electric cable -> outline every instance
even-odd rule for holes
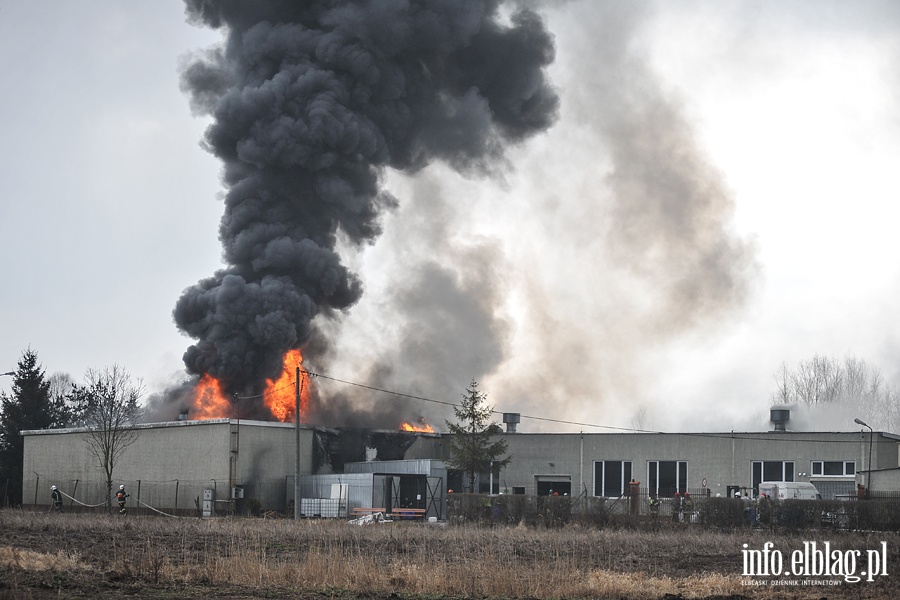
[[[578,426],[612,430],[631,433],[676,435],[722,439],[775,442],[817,442],[833,444],[838,443],[848,443],[857,444],[855,440],[835,440],[805,439],[794,437],[787,438],[781,437],[779,433],[764,437],[754,433],[747,432],[743,434],[734,432],[726,433],[680,432],[670,432],[621,427],[572,421],[527,415],[519,413],[522,419]],[[385,389],[349,381],[310,371],[304,371],[310,376],[329,380],[348,385],[401,397],[454,407],[458,408],[459,404]],[[504,415],[506,411],[492,409],[491,413]],[[834,433],[854,433],[852,432],[830,432]]]

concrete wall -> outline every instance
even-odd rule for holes
[[[687,465],[687,487],[693,490],[702,487],[704,478],[711,494],[721,493],[724,497],[728,486],[751,487],[753,461],[792,461],[794,465],[794,480],[802,481],[846,482],[848,489],[855,486],[856,477],[816,477],[812,475],[812,461],[854,461],[858,471],[868,464],[869,438],[857,432],[837,433],[777,432],[730,434],[500,434],[507,442],[512,462],[496,476],[503,492],[517,486],[529,494],[538,493],[538,481],[570,481],[571,494],[595,494],[595,464],[599,461],[632,461],[632,476],[646,486],[650,461],[685,461]],[[898,446],[896,437],[876,433],[872,447],[873,464],[885,468],[897,466]],[[441,450],[446,453],[446,444]]]
[[[114,466],[114,490],[124,483],[134,506],[139,500],[152,506],[160,502],[164,508],[176,508],[176,493],[178,497],[177,509],[191,507],[190,497],[200,495],[203,489],[214,487],[214,481],[227,483],[229,472],[229,425],[227,420],[188,421],[143,425],[136,429],[135,441],[124,450]],[[92,452],[88,443],[89,434],[83,429],[28,432],[24,437],[25,446],[23,496],[25,503],[49,504],[49,485],[56,484],[65,493],[88,505],[100,504],[106,500],[105,474],[99,460]],[[66,504],[78,504],[66,498]]]
[[[218,511],[234,510],[231,500],[231,484],[245,486],[245,498],[256,497],[264,508],[283,509],[287,474],[293,475],[296,454],[295,431],[291,424],[218,419],[203,421],[183,421],[139,425],[134,443],[127,447],[118,459],[114,469],[115,489],[123,483],[131,496],[128,503],[133,506],[149,506],[157,509],[191,511],[195,509],[194,498],[202,498],[203,490],[214,489]],[[50,505],[49,488],[53,483],[77,501],[66,498],[66,506],[103,504],[106,498],[105,475],[99,461],[91,452],[87,442],[89,435],[84,429],[29,431],[24,437],[25,447],[23,497],[26,504]],[[309,474],[312,462],[313,429],[301,428],[301,471]]]
[[[871,477],[870,489],[876,492],[896,492],[900,491],[900,469],[895,468],[876,471],[872,471],[871,474],[867,472],[860,473],[859,479],[861,483],[867,484],[870,475]]]
[[[240,423],[232,422],[232,430],[238,438],[238,451],[236,457],[235,484],[244,488],[245,499],[254,498],[259,500],[263,509],[282,510],[286,509],[285,495],[292,497],[293,490],[287,488],[289,475],[292,483],[295,471],[296,449],[296,431],[293,424],[252,421],[241,421]],[[303,475],[313,471],[313,456],[312,451],[315,433],[312,429],[301,426],[300,435],[300,470]]]
[[[647,487],[650,461],[683,461],[687,464],[686,487],[693,492],[705,485],[712,495],[725,494],[728,486],[751,487],[752,461],[794,461],[794,480],[815,482],[830,490],[854,489],[857,481],[864,482],[864,475],[818,478],[812,475],[811,461],[854,461],[857,472],[867,471],[871,441],[872,464],[878,469],[898,468],[900,437],[890,434],[861,432],[823,433],[783,432],[670,434],[596,433],[553,434],[531,433],[497,434],[508,442],[511,464],[494,474],[495,488],[505,492],[545,493],[559,482],[573,495],[598,493],[594,473],[598,461],[631,461],[633,477]],[[244,487],[245,499],[257,498],[265,509],[284,510],[294,472],[295,432],[291,424],[252,421],[214,420],[141,425],[136,442],[123,453],[115,470],[116,483],[125,482],[134,499],[159,509],[194,510],[194,501],[206,489],[215,489],[222,510],[232,510],[230,483]],[[53,483],[85,504],[102,503],[106,497],[102,468],[89,451],[84,430],[59,430],[26,433],[23,494],[26,503],[49,504],[49,486]],[[325,453],[318,435],[350,435],[304,427],[301,431],[301,475],[313,474]],[[405,459],[447,461],[449,449],[447,436],[422,435],[408,447]],[[481,481],[486,488],[487,473]]]

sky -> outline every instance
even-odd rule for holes
[[[766,430],[776,371],[817,355],[860,358],[899,384],[900,329],[894,319],[900,291],[900,211],[898,207],[900,8],[888,1],[633,2],[531,2],[555,40],[556,56],[547,74],[559,97],[559,117],[550,128],[506,149],[504,160],[482,170],[458,170],[439,160],[414,173],[385,170],[380,184],[399,201],[381,216],[383,234],[369,244],[342,246],[341,259],[363,281],[363,297],[340,317],[320,324],[331,346],[326,359],[310,368],[337,379],[440,401],[404,404],[438,426],[473,378],[497,411],[522,413],[521,431],[602,431],[635,426],[662,431]],[[0,0],[0,63],[6,81],[0,99],[0,282],[0,372],[14,369],[24,349],[34,349],[47,373],[65,372],[79,381],[86,370],[118,364],[143,381],[149,395],[162,392],[186,376],[181,354],[194,341],[177,331],[172,310],[184,290],[223,266],[218,230],[224,191],[220,162],[200,145],[210,117],[193,113],[179,75],[191,56],[221,41],[221,33],[186,23],[182,2],[43,3]],[[389,397],[325,379],[322,393],[352,395],[355,402],[392,402]]]

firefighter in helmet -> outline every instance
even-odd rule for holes
[[[118,490],[116,494],[116,498],[118,503],[119,509],[119,514],[126,514],[126,498],[131,496],[125,492],[125,485],[120,485]]]
[[[51,497],[53,505],[53,509],[57,512],[63,512],[63,501],[62,494],[59,489],[55,485],[51,485]]]

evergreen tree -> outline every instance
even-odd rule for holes
[[[21,503],[23,473],[24,439],[21,435],[21,431],[45,429],[64,425],[65,412],[60,401],[51,399],[50,384],[42,367],[38,363],[37,353],[29,348],[24,352],[13,377],[12,394],[0,393],[0,488],[4,489],[6,497],[2,499],[7,505],[17,505]]]
[[[474,492],[476,474],[487,472],[494,466],[501,468],[509,464],[511,457],[499,458],[507,452],[508,444],[504,439],[493,440],[493,436],[501,431],[500,426],[490,420],[494,409],[486,404],[487,394],[479,392],[477,382],[473,379],[463,395],[463,403],[453,408],[458,423],[445,422],[452,436],[449,443],[450,458],[447,462],[447,466],[464,472],[468,475],[469,491]]]

